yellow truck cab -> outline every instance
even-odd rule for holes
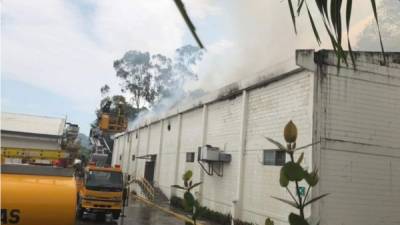
[[[89,165],[85,168],[83,177],[77,178],[78,193],[77,214],[77,218],[82,218],[84,212],[96,214],[96,219],[101,220],[105,219],[106,214],[112,214],[113,219],[118,219],[120,215],[123,204],[123,178],[122,171],[119,166],[111,167],[98,167],[94,165]]]

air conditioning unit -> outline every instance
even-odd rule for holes
[[[211,146],[212,145],[204,145],[206,146],[199,147],[198,154],[198,159],[199,161],[210,162],[230,162],[231,160],[231,155],[226,153],[221,152],[219,148]]]
[[[218,161],[219,159],[219,149],[211,146],[210,145],[207,145],[200,147],[199,152],[199,159],[202,161]]]
[[[231,160],[231,154],[224,153],[220,152],[219,155],[219,161],[224,162],[230,162]]]

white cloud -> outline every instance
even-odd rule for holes
[[[112,65],[113,60],[122,57],[127,50],[134,49],[161,53],[169,55],[184,43],[184,36],[188,37],[187,29],[173,1],[169,0],[101,0],[76,0],[74,4],[65,0],[38,0],[34,1],[18,0],[4,0],[2,8],[2,75],[10,79],[20,80],[70,98],[83,110],[92,112],[97,105],[100,97],[99,88],[107,82],[115,92],[120,89]],[[208,51],[199,67],[200,82],[192,87],[204,86],[216,88],[249,75],[280,62],[294,59],[294,49],[299,48],[316,48],[317,46],[309,24],[308,17],[304,14],[298,21],[299,35],[294,34],[286,1],[271,1],[185,0],[185,4],[199,31],[201,36],[212,36],[213,43],[206,43]],[[356,0],[355,3],[352,24],[354,25],[371,15],[370,6],[361,0]],[[85,11],[75,4],[88,4],[94,10]],[[224,27],[224,33],[214,28],[213,22],[217,22]],[[316,19],[318,17],[315,6],[310,5]],[[325,34],[323,47],[330,47]]]
[[[85,1],[89,4],[93,4],[94,10],[86,15],[79,11],[79,6],[73,8],[70,2],[59,0],[44,0],[36,1],[14,0],[3,1],[2,42],[2,75],[9,79],[20,80],[72,99],[81,110],[92,112],[96,106],[100,97],[99,88],[105,83],[109,83],[114,90],[119,90],[112,65],[113,60],[122,57],[124,52],[131,49],[136,49],[170,54],[182,44],[185,26],[180,17],[173,2],[169,0],[145,1],[138,0],[134,1]]]

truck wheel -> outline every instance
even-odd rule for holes
[[[105,213],[96,213],[96,220],[99,221],[105,221],[106,216]]]
[[[76,215],[78,219],[82,219],[83,218],[84,210],[83,208],[78,205],[77,210],[77,211]]]
[[[81,200],[79,196],[78,197],[78,202],[76,208],[76,216],[78,219],[82,219],[83,217],[84,212],[84,208],[82,208],[81,204]]]
[[[114,220],[118,220],[120,216],[120,210],[112,212],[112,216]]]

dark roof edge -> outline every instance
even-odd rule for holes
[[[400,69],[400,52],[386,52],[383,55],[381,52],[363,51],[353,51],[353,55],[355,60],[356,68],[357,70],[370,72],[372,68],[365,66],[366,64],[371,65],[375,65],[381,67]],[[312,50],[314,49],[300,49],[296,51],[296,64],[301,67],[308,69],[306,70],[316,71],[317,65],[322,65],[337,66],[338,61],[335,52],[332,50],[324,49],[317,51]],[[340,68],[353,68],[353,65],[350,56],[346,50],[344,54],[347,54],[347,58],[348,66],[343,62],[341,63]],[[375,69],[373,73],[378,73]]]

